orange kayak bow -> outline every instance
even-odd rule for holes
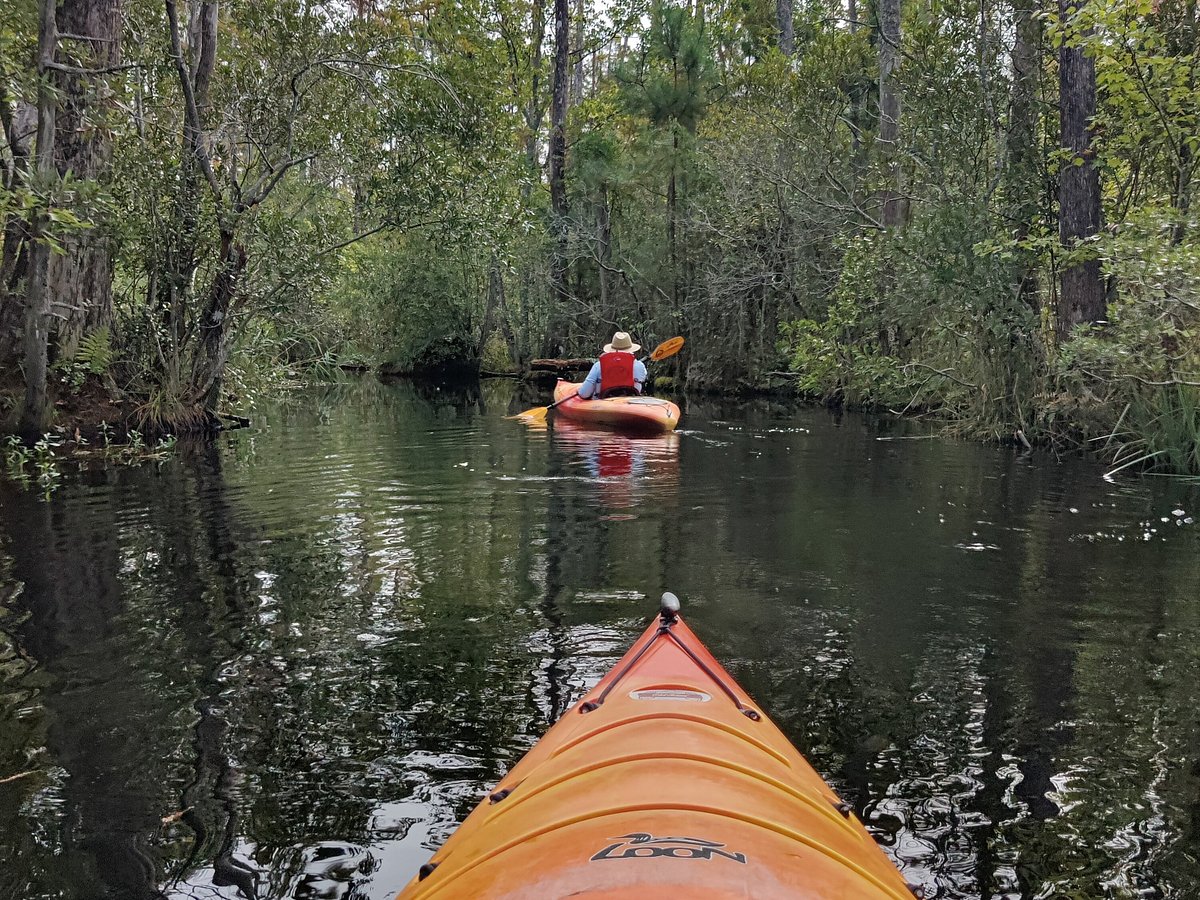
[[[519,761],[401,893],[400,900],[478,898],[518,900],[666,898],[670,900],[774,900],[778,898],[821,900],[912,900],[914,893],[855,816],[734,681],[677,615],[678,601],[668,593],[662,612],[613,669]]]

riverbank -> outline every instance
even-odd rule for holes
[[[947,437],[1090,455],[1100,459],[1114,473],[1123,471],[1188,476],[1200,473],[1200,390],[1186,383],[1161,385],[1126,379],[1139,388],[1135,395],[1115,392],[1113,383],[1102,388],[1094,374],[1091,383],[1042,376],[1021,395],[1003,395],[995,385],[969,383],[953,369],[908,363],[835,343],[815,348],[812,341],[792,343],[792,370],[778,370],[738,381],[732,388],[690,384],[683,364],[651,374],[651,389],[660,394],[793,400],[819,406],[888,415],[928,423],[933,432]],[[90,376],[75,388],[63,381],[58,387],[51,430],[19,446],[10,439],[7,445],[10,474],[22,479],[34,470],[47,471],[50,458],[106,458],[119,461],[160,455],[178,431],[146,419],[145,404],[121,394],[99,377]],[[482,370],[463,361],[418,374],[358,361],[314,368],[309,373],[339,371],[346,377],[414,380],[421,383],[453,385],[488,379],[514,380],[526,386],[530,395],[551,390],[558,378],[580,379],[590,359],[537,359],[525,367],[488,361],[503,371]],[[305,377],[302,371],[289,370],[287,379],[262,377],[267,398],[303,385]],[[212,417],[200,431],[208,434],[249,425],[248,417],[223,412]]]
[[[1113,302],[1110,323],[1080,330],[1066,346],[1057,342],[1053,334],[1036,326],[1027,309],[1020,313],[1026,324],[1018,341],[1003,336],[998,345],[985,329],[975,329],[980,341],[960,345],[945,338],[959,332],[918,330],[890,337],[871,320],[862,319],[862,301],[846,301],[821,322],[800,320],[787,329],[788,371],[772,373],[790,384],[799,395],[820,403],[878,410],[935,421],[947,435],[1084,452],[1101,457],[1114,473],[1127,470],[1186,476],[1200,475],[1200,380],[1189,373],[1197,367],[1197,347],[1185,319],[1171,312],[1147,321],[1144,309]]]

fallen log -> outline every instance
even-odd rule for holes
[[[567,359],[532,359],[529,364],[530,370],[534,372],[563,372],[584,371],[589,370],[595,360],[582,358],[571,358]]]

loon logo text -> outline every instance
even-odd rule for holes
[[[743,853],[727,851],[723,843],[688,837],[664,837],[658,838],[646,833],[634,833],[610,839],[614,842],[591,857],[591,861],[618,859],[644,859],[653,858],[698,859],[709,860],[718,857],[746,865],[747,859]]]

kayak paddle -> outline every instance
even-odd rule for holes
[[[564,402],[578,396],[578,390],[565,397],[546,406],[533,408],[506,418],[520,420],[535,424],[544,422],[549,411]],[[685,339],[681,336],[676,336],[661,343],[651,352],[649,359],[656,362],[670,357],[678,353],[685,343]]]

